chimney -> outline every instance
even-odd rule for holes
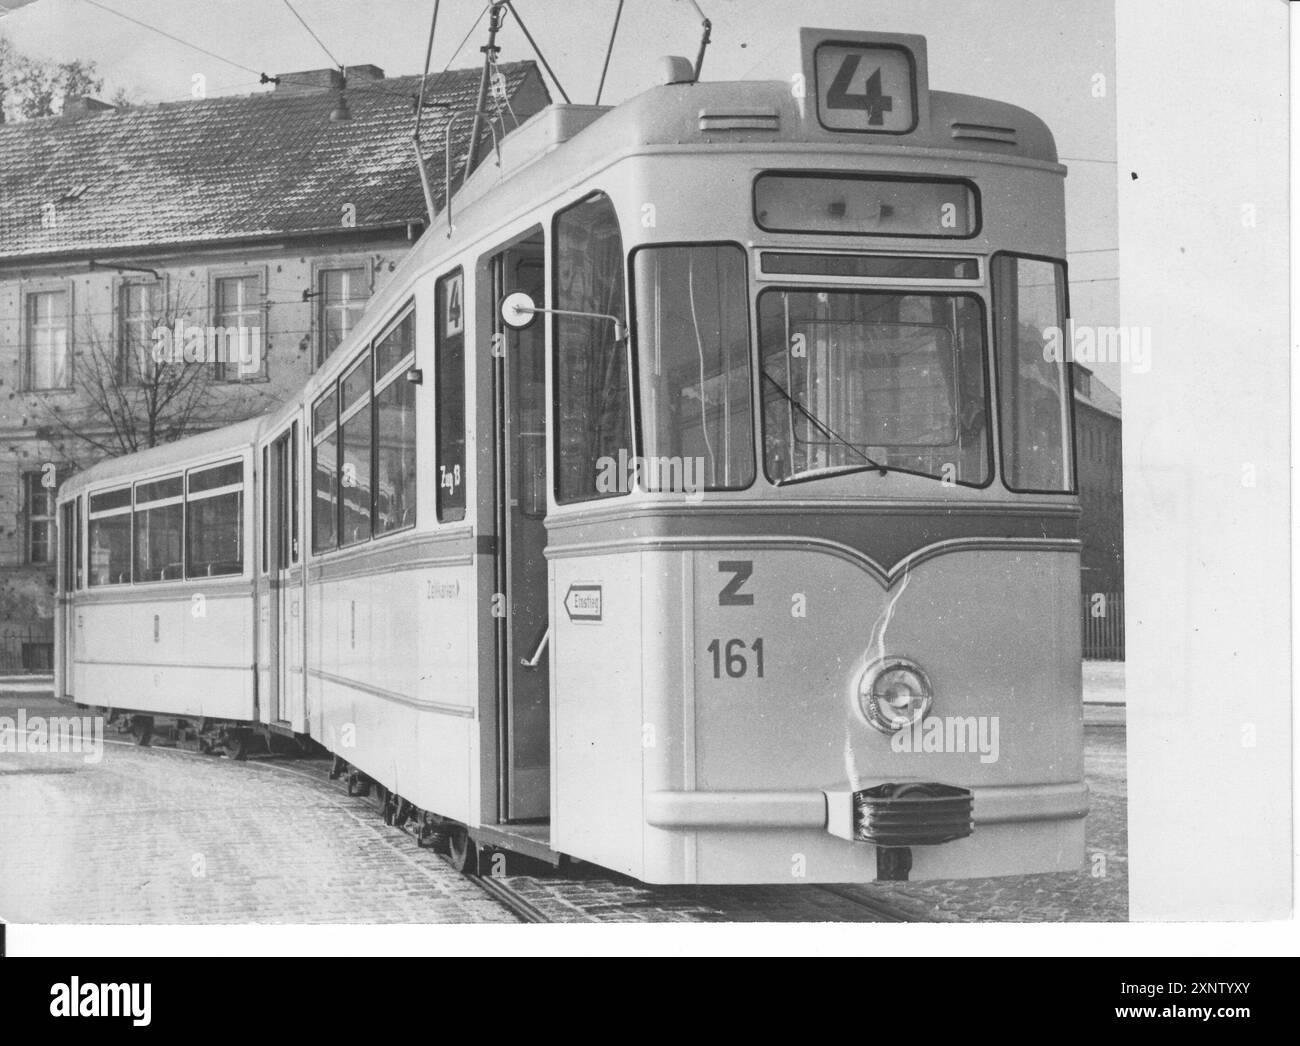
[[[62,116],[68,118],[77,118],[94,115],[101,112],[112,111],[116,108],[112,105],[89,96],[68,96],[64,99],[61,112]]]
[[[343,76],[339,69],[333,68],[318,69],[277,74],[276,92],[286,94],[301,94],[337,90],[343,88]],[[385,76],[383,69],[371,64],[347,66],[347,80],[349,87],[383,80]]]
[[[348,66],[346,69],[349,86],[359,85],[365,83],[370,83],[385,80],[384,70],[372,64],[364,64],[362,65]]]

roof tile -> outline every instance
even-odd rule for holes
[[[52,117],[0,126],[0,259],[335,231],[342,227],[344,205],[354,205],[357,228],[389,227],[427,218],[410,142],[413,102],[421,77],[411,75],[347,87],[351,121],[330,121],[338,95],[332,91],[269,93],[117,110],[79,117]],[[452,70],[432,78],[425,99],[451,107],[427,109],[421,136],[436,200],[443,199],[442,141],[450,112],[475,105],[481,69]],[[535,69],[533,62],[501,63],[511,97]],[[460,120],[454,133],[454,151],[467,148],[471,120]],[[87,187],[76,199],[64,198],[80,184]]]

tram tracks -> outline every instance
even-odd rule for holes
[[[538,908],[511,887],[505,879],[488,876],[466,875],[467,878],[504,906],[524,923],[548,923],[554,921]]]
[[[879,898],[864,896],[857,887],[849,885],[820,884],[814,888],[851,902],[872,913],[882,922],[899,922],[922,923],[944,921],[910,911]]]

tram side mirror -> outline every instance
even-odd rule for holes
[[[522,291],[518,291],[507,295],[501,302],[500,309],[502,320],[511,329],[518,330],[526,328],[533,323],[539,311],[536,307],[530,295]]]
[[[526,292],[518,291],[506,296],[500,303],[500,315],[506,326],[515,330],[524,329],[531,325],[537,314],[549,314],[581,317],[606,320],[612,322],[615,342],[623,342],[628,336],[628,329],[619,317],[609,314],[561,309],[550,309],[537,306]]]

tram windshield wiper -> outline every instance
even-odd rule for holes
[[[890,467],[873,459],[858,447],[842,437],[801,403],[774,377],[764,368],[760,368],[761,376],[775,388],[785,400],[822,434],[851,451],[865,462],[865,468],[861,466],[850,466],[840,469],[826,470],[836,472],[863,471],[873,469],[883,476],[890,472]],[[792,476],[785,480],[778,481],[778,485],[796,478]]]

